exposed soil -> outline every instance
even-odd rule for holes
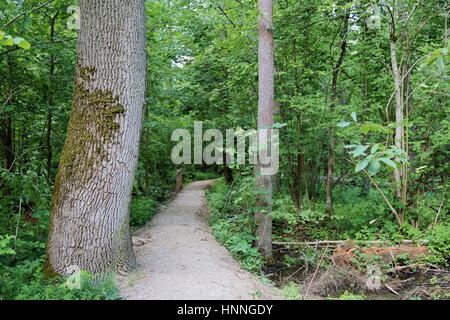
[[[205,220],[207,213],[205,194],[205,190],[214,180],[193,182],[187,186],[164,208],[155,216],[149,225],[137,231],[133,242],[139,266],[135,271],[119,279],[119,285],[124,299],[141,300],[198,300],[227,299],[231,300],[250,299],[282,299],[277,295],[275,287],[262,283],[258,278],[241,268],[226,249],[215,240]]]

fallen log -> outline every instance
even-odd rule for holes
[[[334,247],[344,245],[360,244],[377,245],[382,245],[391,244],[393,241],[385,240],[375,240],[371,241],[359,240],[321,240],[323,241],[301,242],[272,242],[273,245],[292,246],[318,246],[316,247],[325,246]],[[412,240],[404,240],[399,244],[426,244],[430,241],[426,240],[420,240],[416,241]]]
[[[414,246],[402,244],[402,245],[383,247],[370,247],[362,248],[355,246],[351,246],[345,245],[337,247],[333,252],[332,258],[333,264],[339,267],[349,267],[354,265],[354,260],[357,256],[357,254],[363,255],[367,257],[378,257],[379,261],[386,263],[397,262],[401,257],[405,256],[409,262],[414,262],[419,260],[429,254],[428,248],[420,245]]]

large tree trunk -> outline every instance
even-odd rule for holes
[[[259,48],[258,52],[259,68],[259,91],[258,114],[259,144],[261,147],[261,129],[272,127],[274,122],[273,105],[274,107],[274,67],[273,44],[273,29],[272,25],[273,5],[272,0],[259,0],[259,8],[260,12],[259,23]],[[272,208],[272,175],[261,175],[261,164],[259,160],[255,167],[256,183],[256,187],[258,191],[257,202],[258,209],[255,215],[255,219],[257,224],[256,234],[257,240],[257,246],[266,259],[272,259],[272,219],[270,215]],[[268,138],[269,144],[268,148],[270,151],[270,138]]]
[[[64,148],[61,157],[54,191],[47,258],[45,269],[47,275],[68,273],[68,267],[75,266],[93,273],[100,273],[119,270],[130,270],[136,263],[131,241],[129,226],[129,205],[134,174],[137,163],[139,143],[145,99],[146,67],[146,40],[144,0],[79,0],[81,22],[77,50],[78,63],[75,83],[73,107]]]

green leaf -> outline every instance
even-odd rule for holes
[[[371,154],[375,154],[377,151],[379,147],[379,144],[375,144],[371,149]]]
[[[21,40],[18,44],[19,47],[25,49],[25,50],[29,50],[31,47],[30,43],[26,40],[25,39]]]
[[[9,46],[13,46],[14,44],[13,38],[10,36],[6,36],[2,41],[1,43],[4,45]]]
[[[429,166],[424,165],[426,166],[420,166],[420,167],[416,169],[416,173],[420,173]]]
[[[446,70],[446,69],[443,57],[441,56],[437,58],[437,65],[439,70],[443,72]]]
[[[361,146],[357,146],[357,147],[352,153],[354,158],[355,157],[356,157],[364,154],[365,152],[369,147],[370,146],[359,145]]]
[[[395,169],[397,169],[397,164],[393,161],[391,159],[385,158],[380,158],[379,160],[383,162],[387,165]]]
[[[369,163],[370,162],[366,159],[363,159],[363,160],[357,163],[355,170],[355,172],[358,172],[366,168]]]
[[[351,116],[355,123],[356,121],[357,123],[357,116],[356,112],[352,112]]]
[[[380,125],[374,124],[365,124],[360,127],[361,133],[366,134],[370,132],[370,131],[381,132],[386,132],[390,133],[392,131],[388,128],[384,127]]]
[[[0,40],[4,38],[6,34],[4,31],[0,31]]]
[[[375,175],[379,170],[381,166],[380,161],[378,160],[374,160],[370,162],[367,168],[368,173],[371,175]]]

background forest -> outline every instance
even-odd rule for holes
[[[395,242],[427,240],[432,253],[425,261],[436,268],[448,268],[450,253],[450,224],[448,196],[449,156],[449,4],[442,0],[369,1],[277,0],[274,9],[276,123],[280,129],[280,172],[276,178],[272,212],[274,249],[289,248],[268,262],[253,245],[255,201],[253,170],[251,165],[183,166],[185,182],[223,176],[207,194],[211,213],[210,222],[215,235],[248,270],[264,275],[304,267],[305,275],[323,262],[321,250],[295,250],[279,243],[324,240],[383,240]],[[118,291],[110,277],[102,284],[86,281],[83,290],[69,290],[61,280],[45,280],[42,273],[53,187],[70,115],[76,55],[76,30],[67,27],[74,14],[66,8],[77,3],[66,0],[0,0],[0,299],[117,299]],[[258,83],[258,10],[256,0],[147,0],[148,78],[144,126],[131,206],[131,227],[137,228],[147,223],[160,205],[170,198],[175,188],[177,167],[169,160],[172,149],[171,134],[177,128],[193,129],[193,121],[203,121],[204,128],[241,128],[245,130],[257,127]],[[447,291],[436,296],[449,298]]]

